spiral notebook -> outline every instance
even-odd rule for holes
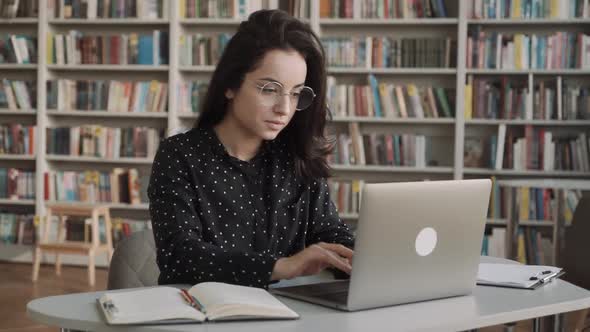
[[[298,314],[289,308],[264,289],[214,282],[204,282],[196,285],[187,290],[166,286],[162,286],[118,292],[109,292],[102,295],[98,300],[99,307],[103,313],[107,323],[113,325],[138,324],[153,324],[194,323],[207,321],[253,319],[294,319],[299,318]]]
[[[563,269],[558,267],[537,265],[505,264],[480,263],[477,278],[477,284],[480,285],[517,288],[528,289],[535,289],[543,285],[564,274]]]

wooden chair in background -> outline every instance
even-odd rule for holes
[[[90,285],[94,287],[95,281],[95,258],[97,253],[106,252],[107,256],[107,260],[109,263],[113,253],[112,232],[112,227],[110,215],[110,210],[108,205],[93,204],[83,205],[73,205],[65,203],[47,205],[47,215],[39,221],[42,233],[35,250],[33,262],[33,269],[32,280],[35,282],[38,278],[40,264],[43,252],[56,253],[55,266],[57,275],[61,275],[61,254],[71,254],[84,255],[88,256],[88,276]],[[66,234],[68,217],[90,217],[91,238],[87,241],[66,241]],[[49,238],[53,214],[58,216],[57,240]],[[106,243],[101,243],[99,223],[101,215],[103,218]]]

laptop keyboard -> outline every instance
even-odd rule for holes
[[[282,288],[283,291],[287,291],[292,294],[302,296],[319,298],[330,301],[340,303],[346,303],[349,287],[349,283],[348,279],[343,281],[330,282],[326,283],[312,284]]]
[[[320,294],[314,297],[337,303],[341,303],[345,304],[347,301],[348,295],[348,291],[343,292],[331,293]]]

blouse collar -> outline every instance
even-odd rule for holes
[[[239,160],[229,154],[217,135],[217,134],[213,128],[204,128],[203,132],[207,144],[216,155],[223,156],[233,158]],[[274,141],[263,140],[263,141],[256,155],[249,161],[251,162],[257,159],[265,156],[273,151],[272,147]]]

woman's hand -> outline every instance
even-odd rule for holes
[[[352,269],[351,262],[353,254],[352,250],[340,244],[336,244],[320,242],[312,245],[306,248],[293,256],[280,258],[276,262],[271,276],[271,280],[289,279],[300,276],[304,276],[316,274],[329,267],[333,267],[349,274]]]

